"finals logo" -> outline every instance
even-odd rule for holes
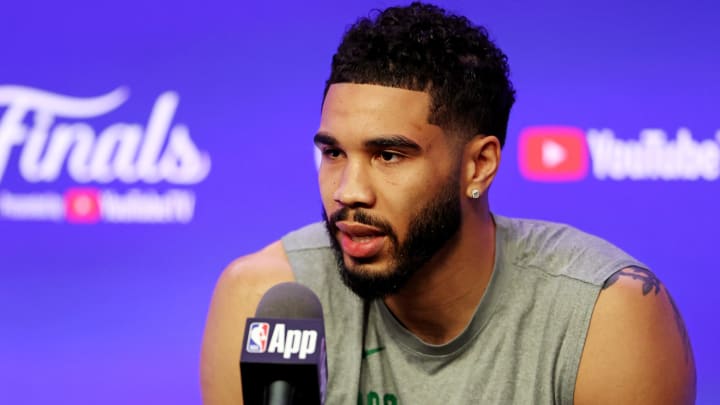
[[[187,187],[203,181],[210,172],[210,159],[207,153],[199,150],[193,141],[187,126],[173,122],[180,96],[170,90],[158,96],[146,121],[117,121],[101,128],[91,125],[92,119],[107,118],[129,99],[127,89],[119,88],[101,96],[86,98],[71,97],[28,87],[4,85],[0,90],[0,220],[66,221],[72,223],[186,223],[192,220],[195,204],[195,193]],[[12,190],[3,185],[16,174],[25,185],[48,185],[49,191],[28,193]],[[63,174],[77,185],[64,190],[53,190],[52,184],[64,181]],[[120,192],[107,187],[110,183],[132,185],[131,189]],[[161,182],[172,186],[158,188]],[[14,171],[11,163],[18,163]]]

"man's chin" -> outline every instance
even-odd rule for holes
[[[344,284],[360,297],[364,299],[369,299],[382,298],[397,292],[404,283],[398,276],[397,271],[387,264],[377,263],[359,264],[345,262],[345,266],[341,266],[340,271]]]
[[[394,293],[396,289],[392,288],[388,289],[387,285],[380,279],[368,277],[366,273],[354,273],[350,270],[346,269],[343,272],[342,276],[344,284],[354,293],[359,297],[366,300],[370,300],[379,298],[383,298]]]
[[[352,262],[348,263],[346,260],[343,272],[354,278],[359,278],[371,280],[380,279],[387,277],[389,270],[380,266],[376,263],[364,263]]]
[[[382,263],[381,255],[376,255],[368,257],[355,257],[343,252],[343,261],[346,269],[352,269],[359,273],[369,273],[371,274],[379,271],[382,272],[382,269],[387,267],[387,265]]]

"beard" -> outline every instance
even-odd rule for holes
[[[345,207],[333,213],[329,219],[324,209],[322,213],[342,280],[355,294],[365,299],[381,298],[396,293],[457,233],[461,221],[459,185],[457,180],[451,179],[411,218],[406,239],[400,242],[391,224],[384,219],[374,216],[363,210]],[[382,231],[388,238],[391,245],[391,261],[385,269],[370,271],[363,267],[374,259],[353,259],[357,263],[352,266],[346,265],[340,243],[336,236],[338,231],[335,222],[351,219],[356,222],[375,227]]]

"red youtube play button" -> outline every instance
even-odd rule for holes
[[[529,180],[538,181],[560,182],[567,181],[577,181],[583,179],[588,173],[588,151],[584,133],[581,129],[574,127],[548,126],[546,127],[529,127],[522,131],[519,140],[519,152],[518,161],[521,174]]]

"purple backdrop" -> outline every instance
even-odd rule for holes
[[[0,402],[18,404],[61,403],[76,404],[199,403],[198,356],[205,315],[215,280],[224,266],[235,257],[256,250],[294,228],[320,218],[311,138],[317,126],[322,89],[332,54],[346,26],[368,10],[393,4],[385,1],[321,2],[152,2],[128,1],[111,6],[88,2],[5,3],[0,31],[4,44],[0,70]],[[651,1],[553,2],[441,2],[487,27],[509,57],[518,94],[500,174],[492,190],[492,206],[497,213],[567,222],[608,239],[650,265],[671,289],[688,325],[698,365],[698,404],[720,403],[720,372],[715,313],[719,307],[717,245],[720,151],[720,82],[717,78],[720,6],[712,2]]]

